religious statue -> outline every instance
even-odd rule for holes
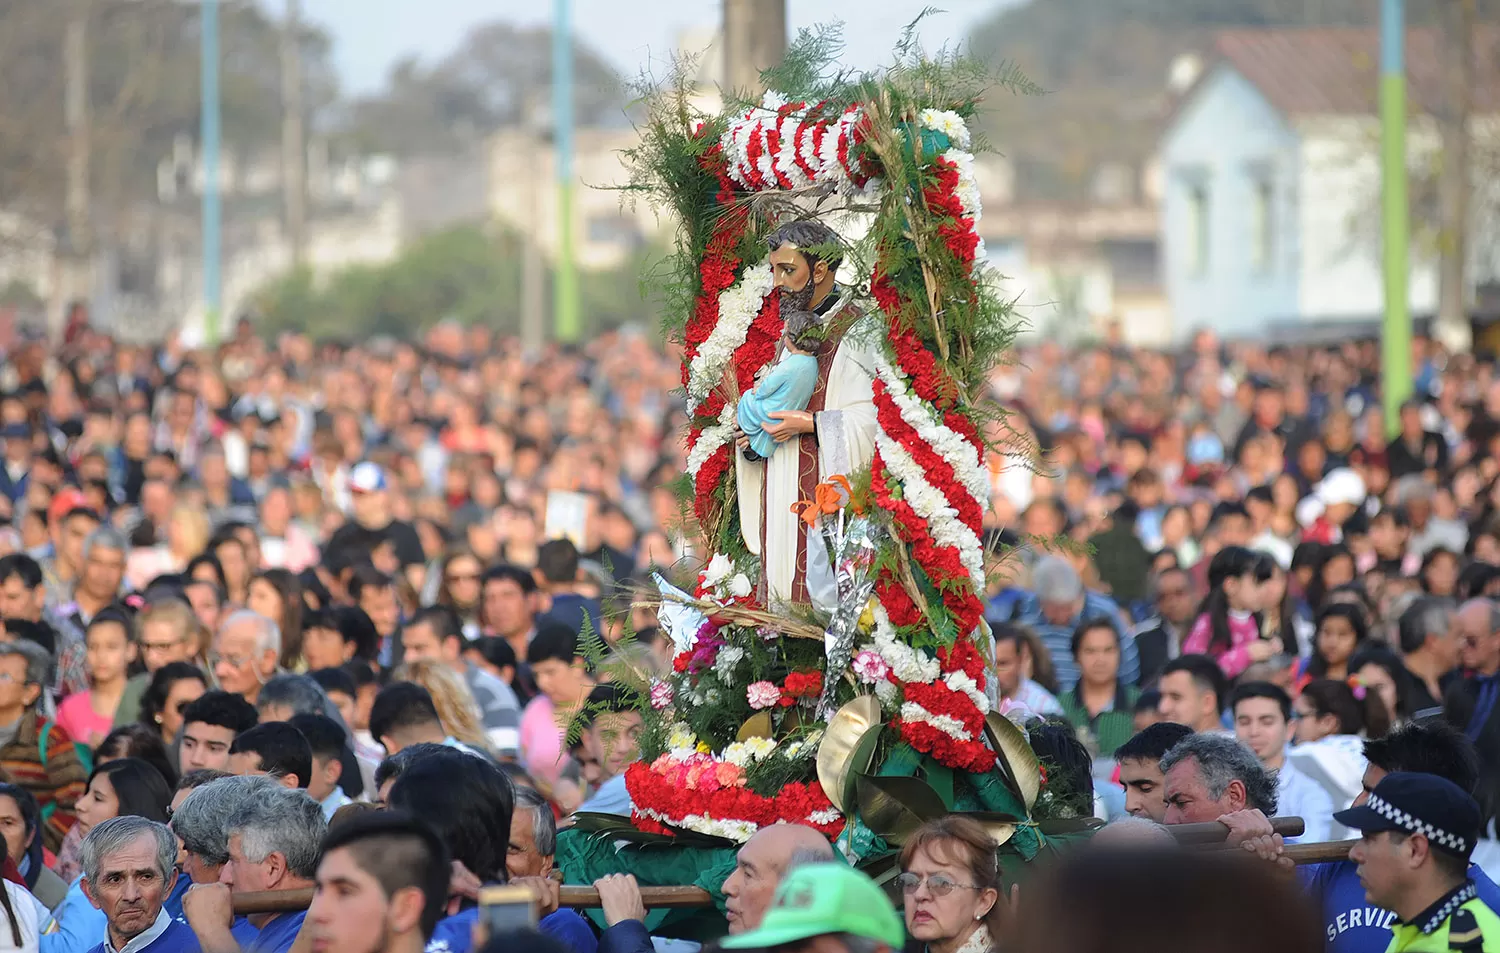
[[[736,485],[743,538],[748,550],[761,558],[764,580],[762,594],[769,606],[806,602],[827,610],[837,603],[837,590],[824,547],[809,535],[817,532],[794,512],[798,500],[811,499],[818,484],[837,474],[849,475],[869,465],[875,449],[876,412],[873,400],[873,361],[869,342],[850,332],[863,314],[853,302],[853,290],[836,282],[842,256],[838,235],[816,221],[796,221],[780,227],[768,237],[769,257],[783,318],[809,311],[821,321],[821,344],[817,349],[817,375],[805,409],[770,411],[764,433],[782,446],[768,456],[755,452],[743,432],[737,432]],[[784,344],[770,373],[783,361],[800,361],[805,354]]]

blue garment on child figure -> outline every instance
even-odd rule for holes
[[[737,416],[740,428],[749,440],[752,449],[762,457],[769,458],[778,445],[774,438],[765,432],[765,428],[780,422],[769,416],[772,412],[804,410],[815,389],[818,371],[818,358],[805,354],[788,353],[772,369],[754,390],[741,395],[737,409]]]

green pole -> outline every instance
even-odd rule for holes
[[[574,256],[573,211],[573,68],[571,42],[570,0],[554,0],[553,51],[553,87],[554,143],[556,152],[557,200],[559,226],[554,295],[555,332],[558,339],[564,342],[576,341],[580,335],[579,298]]]
[[[1404,47],[1405,33],[1404,0],[1383,0],[1380,104],[1382,128],[1382,173],[1384,297],[1385,301],[1382,343],[1382,385],[1384,420],[1388,436],[1394,436],[1399,430],[1399,407],[1411,396],[1413,384],[1410,365],[1412,328],[1408,296],[1408,274],[1409,216],[1406,153],[1406,91],[1404,69]]]

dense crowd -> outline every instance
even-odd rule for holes
[[[439,325],[418,342],[316,343],[294,334],[266,343],[244,322],[214,353],[125,345],[78,323],[61,345],[19,340],[0,365],[0,829],[6,848],[0,946],[48,953],[329,950],[462,952],[515,925],[486,919],[485,886],[527,886],[538,901],[535,932],[490,938],[491,945],[593,953],[669,951],[629,874],[599,880],[600,907],[587,917],[558,904],[557,833],[578,812],[630,815],[623,771],[637,755],[641,700],[607,674],[620,661],[647,675],[671,665],[670,644],[631,596],[653,569],[690,571],[705,554],[681,515],[679,355],[627,330],[533,356],[484,329]],[[1082,892],[1139,925],[1156,949],[1173,942],[1130,896],[1146,868],[1195,892],[1194,936],[1238,950],[1256,936],[1216,933],[1209,911],[1312,907],[1282,914],[1278,949],[1425,949],[1434,912],[1493,941],[1500,855],[1500,605],[1500,384],[1491,365],[1417,346],[1414,391],[1394,439],[1385,439],[1373,346],[1266,349],[1200,335],[1178,355],[1106,343],[1069,352],[1044,342],[994,374],[990,397],[1008,412],[990,435],[992,700],[1027,729],[1064,811],[1108,821],[1078,864],[1062,863],[1020,901],[988,827],[962,815],[931,821],[904,841],[894,882],[897,910],[814,829],[782,824],[755,834],[718,890],[728,917],[725,947],[868,953],[914,944],[938,953],[1116,947],[1122,937],[1046,920]],[[1171,825],[1220,820],[1263,864],[1226,865],[1174,848]],[[1303,818],[1307,843],[1364,835],[1352,861],[1301,867],[1294,882],[1276,815]],[[315,887],[307,911],[234,914],[237,895]]]

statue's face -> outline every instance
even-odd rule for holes
[[[796,247],[789,244],[783,244],[780,248],[770,253],[769,260],[772,267],[775,287],[783,291],[800,292],[811,283],[812,275],[805,256]]]
[[[827,263],[820,262],[810,268],[806,256],[794,246],[785,244],[770,254],[769,259],[772,267],[774,284],[782,293],[780,297],[780,309],[783,315],[810,309],[815,292],[828,276]]]

